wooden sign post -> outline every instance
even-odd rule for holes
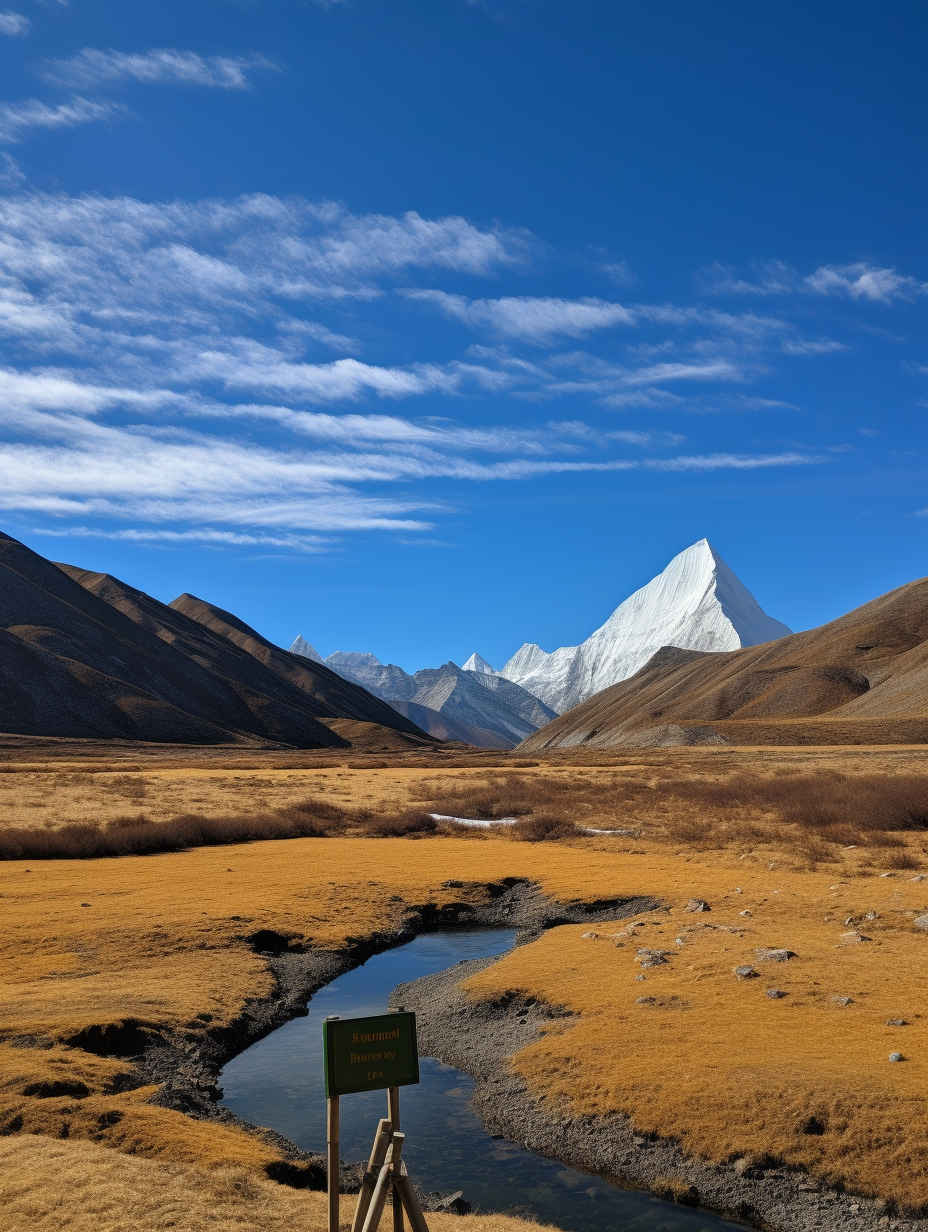
[[[403,1215],[404,1207],[414,1232],[429,1232],[401,1155],[406,1136],[400,1132],[399,1086],[419,1083],[415,1014],[401,1009],[382,1015],[347,1020],[331,1015],[323,1023],[327,1117],[327,1160],[328,1232],[339,1232],[339,1099],[342,1095],[386,1088],[388,1095],[387,1118],[379,1122],[367,1169],[363,1178],[351,1232],[377,1232],[388,1193],[392,1192],[393,1232],[404,1232]]]

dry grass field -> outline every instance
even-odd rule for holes
[[[149,1104],[150,1089],[120,1090],[121,1062],[84,1050],[82,1032],[132,1025],[193,1043],[203,1030],[233,1022],[248,1001],[269,993],[270,973],[245,938],[263,928],[327,949],[398,923],[410,906],[453,901],[463,892],[444,883],[529,878],[561,901],[652,895],[666,905],[636,926],[558,927],[472,980],[474,997],[526,991],[574,1012],[513,1061],[530,1083],[577,1112],[625,1111],[641,1130],[672,1134],[707,1159],[771,1156],[915,1209],[928,1203],[925,959],[928,938],[913,922],[928,909],[926,833],[917,808],[926,755],[916,748],[868,750],[661,750],[595,761],[564,758],[516,768],[346,766],[236,769],[7,762],[0,779],[5,820],[27,826],[113,820],[139,810],[154,824],[197,810],[217,817],[323,799],[351,810],[462,811],[463,815],[527,815],[517,832],[425,833],[407,838],[327,837],[278,840],[109,859],[4,862],[6,988],[0,1008],[0,1112],[8,1150],[76,1149],[105,1162],[114,1187],[144,1188],[131,1168],[242,1168],[271,1229],[288,1203],[315,1201],[268,1185],[262,1171],[277,1151],[261,1140]],[[570,828],[574,822],[633,829],[631,836],[585,836]],[[758,961],[760,948],[786,948],[796,955],[785,962]],[[639,949],[666,950],[666,962],[642,970]],[[56,1041],[51,1049],[15,1046],[34,1034]],[[48,1214],[20,1217],[22,1227],[52,1226]],[[732,970],[754,965],[759,977],[738,980]],[[687,912],[692,899],[706,900],[712,911]],[[42,1202],[24,1189],[18,1203]]]
[[[5,1175],[2,1197],[5,1232],[158,1232],[295,1232],[323,1232],[326,1226],[326,1195],[280,1186],[239,1167],[167,1164],[116,1153],[89,1141],[58,1141],[29,1134],[0,1140],[0,1169]],[[461,1216],[434,1213],[427,1216],[431,1232],[540,1232],[544,1226],[500,1215]],[[341,1227],[350,1228],[355,1198],[342,1198]]]

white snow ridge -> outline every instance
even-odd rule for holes
[[[728,651],[777,639],[792,632],[785,624],[768,616],[704,538],[675,557],[662,573],[623,602],[602,626],[579,646],[563,647],[548,654],[535,644],[525,643],[498,673],[520,685],[561,714],[595,693],[636,673],[663,645],[698,651]]]

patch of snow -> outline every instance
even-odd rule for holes
[[[463,818],[449,815],[429,814],[432,819],[438,821],[447,821],[470,827],[487,828],[497,825],[512,825],[517,823],[518,818],[510,818],[487,820]]]

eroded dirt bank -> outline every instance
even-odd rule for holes
[[[416,1011],[420,1050],[472,1076],[476,1082],[473,1105],[490,1131],[550,1158],[686,1204],[699,1205],[777,1232],[890,1232],[928,1232],[928,1220],[899,1217],[881,1200],[871,1200],[829,1189],[805,1174],[775,1165],[746,1168],[744,1160],[717,1167],[686,1155],[674,1141],[637,1134],[625,1116],[575,1118],[542,1093],[531,1091],[509,1065],[509,1058],[538,1038],[542,1027],[567,1014],[535,998],[505,996],[493,1001],[476,1001],[463,994],[460,983],[497,960],[492,958],[460,963],[449,969],[397,987],[390,1002]]]

